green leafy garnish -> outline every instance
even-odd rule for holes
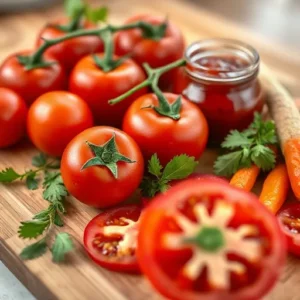
[[[28,260],[37,258],[41,256],[46,253],[47,250],[47,246],[46,239],[44,238],[24,248],[20,254],[20,257],[24,260]]]
[[[14,169],[10,167],[11,168],[7,168],[1,171],[0,172],[0,182],[6,183],[15,181],[15,180],[20,178],[21,176],[21,175],[17,173]]]
[[[39,153],[39,154],[33,157],[32,160],[32,165],[36,167],[41,167],[45,165],[46,165],[47,161],[47,156],[43,153]]]
[[[43,195],[44,199],[50,202],[55,202],[60,201],[65,197],[69,194],[68,193],[64,185],[60,172],[46,172],[43,184],[44,190]]]
[[[183,179],[187,177],[192,174],[196,167],[198,163],[196,162],[194,157],[190,157],[184,154],[176,156],[163,168],[156,153],[150,159],[148,163],[148,173],[150,174],[144,177],[140,186],[141,192],[144,197],[154,197],[157,193],[161,192],[165,192],[169,187],[169,182],[173,180]]]
[[[246,167],[250,167],[253,163],[264,171],[268,171],[274,168],[276,159],[273,151],[267,145],[273,145],[278,143],[274,121],[263,121],[261,115],[256,113],[253,121],[249,128],[241,132],[236,130],[232,130],[221,145],[222,148],[232,152],[219,156],[215,162],[214,167],[215,173],[222,176],[230,176],[240,169]]]
[[[64,260],[65,256],[68,252],[72,251],[74,247],[72,240],[69,234],[67,233],[62,232],[62,233],[57,234],[53,245],[51,249],[52,254],[54,263],[55,262],[60,262]]]

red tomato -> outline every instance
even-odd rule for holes
[[[89,54],[103,51],[103,43],[101,39],[97,36],[83,36],[64,41],[47,49],[46,53],[50,54],[64,66],[67,72],[70,72],[75,65],[80,59]],[[37,42],[37,47],[44,43],[42,39],[53,39],[61,37],[69,33],[54,27],[60,25],[66,25],[70,22],[66,18],[46,25],[41,31],[38,36]],[[88,29],[92,29],[96,27],[95,25],[88,21],[84,21],[80,28]]]
[[[27,128],[30,139],[37,148],[43,152],[55,156],[61,156],[68,143],[79,133],[88,128],[93,126],[93,119],[91,111],[85,102],[78,96],[66,91],[54,91],[42,95],[33,103],[29,110],[27,124]]]
[[[177,300],[194,300],[198,299],[211,300],[256,300],[261,298],[274,284],[284,265],[286,255],[285,240],[276,219],[258,200],[253,194],[232,187],[228,184],[209,179],[203,180],[200,186],[198,179],[188,179],[173,187],[167,192],[156,197],[144,211],[139,226],[137,254],[141,269],[158,291],[168,299]]]
[[[69,87],[72,92],[82,97],[89,105],[94,115],[95,120],[97,124],[106,125],[117,127],[121,126],[123,117],[130,104],[138,97],[146,93],[147,89],[146,88],[138,91],[120,103],[113,106],[109,105],[108,101],[124,93],[145,80],[145,75],[140,67],[132,60],[128,59],[115,69],[108,72],[103,71],[95,64],[92,56],[86,56],[76,65],[70,77],[70,82]],[[101,58],[104,54],[100,54]]]
[[[6,87],[11,89],[18,93],[26,102],[29,106],[36,98],[45,93],[54,90],[64,90],[67,86],[67,78],[64,70],[58,62],[46,68],[38,68],[28,71],[26,71],[24,66],[18,62],[17,56],[22,55],[28,55],[32,53],[32,51],[24,51],[10,56],[4,61],[0,67],[0,87]],[[53,61],[53,59],[47,55],[44,57],[46,61]]]
[[[138,146],[132,138],[120,130],[115,128],[103,126],[98,126],[86,130],[81,133],[72,140],[65,150],[62,158],[61,167],[62,176],[67,190],[76,198],[80,201],[88,205],[102,208],[115,205],[127,199],[138,187],[142,179],[144,167],[144,163],[142,155]],[[111,150],[106,150],[99,158],[106,164],[96,165],[83,169],[83,166],[92,158],[96,159],[96,155],[87,144],[87,141],[99,147],[107,146],[109,140],[111,142],[113,137],[115,137],[115,147],[119,153],[132,161],[132,163],[121,161],[117,161],[115,165],[118,174],[116,178],[108,167],[110,163],[114,163],[113,155]]]
[[[147,161],[156,152],[160,160],[163,165],[167,164],[175,155],[185,154],[192,156],[198,159],[204,151],[207,142],[208,134],[208,126],[205,118],[201,111],[194,104],[182,97],[181,117],[178,121],[160,115],[151,108],[145,108],[153,105],[158,107],[158,101],[155,94],[146,94],[138,99],[130,106],[125,115],[123,122],[123,130],[133,138],[140,147]],[[167,93],[165,95],[168,101],[172,104],[178,97],[178,95]]]
[[[160,67],[182,58],[184,51],[185,44],[183,36],[180,30],[172,23],[168,20],[168,25],[166,31],[165,36],[161,39],[159,41],[143,37],[140,29],[134,29],[117,32],[115,39],[115,50],[116,54],[122,56],[129,53],[135,61],[137,61],[141,66],[145,61],[152,67]],[[165,22],[166,18],[164,17],[145,15],[139,15],[128,19],[125,23],[128,24],[136,22],[141,20],[156,25]],[[172,70],[161,77],[162,87],[167,88],[173,81],[176,74],[176,70]]]
[[[300,256],[300,203],[296,202],[298,203],[295,203],[289,204],[283,207],[279,212],[277,216],[278,219],[282,229],[287,239],[288,246],[288,250],[289,252],[294,254],[295,255]]]
[[[27,108],[25,102],[18,94],[11,90],[6,88],[0,88],[0,148],[7,147],[12,145],[19,141],[23,136],[26,130],[26,126]]]
[[[88,254],[95,262],[101,266],[114,271],[131,272],[139,272],[139,266],[135,254],[138,230],[138,225],[141,208],[136,205],[129,205],[125,206],[120,206],[117,208],[110,209],[98,215],[89,222],[84,231],[84,245]]]

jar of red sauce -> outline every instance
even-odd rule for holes
[[[247,128],[252,121],[255,111],[261,112],[265,99],[265,94],[257,77],[259,69],[259,55],[255,49],[244,43],[235,40],[225,39],[211,39],[196,42],[190,45],[185,52],[185,56],[187,65],[179,70],[175,81],[174,92],[182,94],[191,101],[198,105],[204,114],[208,122],[210,131],[210,137],[209,139],[211,144],[218,144],[223,141],[224,137],[233,129],[241,130]]]

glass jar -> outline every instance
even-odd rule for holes
[[[210,39],[196,42],[190,45],[185,52],[185,57],[188,64],[183,68],[179,69],[175,83],[174,92],[180,93],[199,107],[205,115],[209,125],[210,133],[210,144],[218,144],[223,141],[224,137],[233,129],[241,130],[247,128],[252,121],[255,111],[261,112],[265,99],[265,94],[257,77],[259,69],[259,55],[255,49],[248,45],[239,41],[227,39]]]

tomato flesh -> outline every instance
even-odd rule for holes
[[[288,249],[289,252],[297,256],[300,256],[300,203],[293,203],[288,205],[287,205],[281,209],[277,216],[282,229],[287,239]]]
[[[198,178],[186,180],[178,184],[165,193],[156,197],[145,210],[141,220],[137,252],[138,258],[141,268],[157,290],[165,296],[173,300],[220,299],[258,299],[262,296],[272,287],[279,275],[284,263],[286,254],[284,237],[274,216],[261,205],[254,195],[234,188],[225,183],[207,178],[202,180],[200,186]]]
[[[101,266],[114,271],[133,272],[139,272],[139,268],[135,254],[136,244],[136,238],[138,227],[138,222],[142,208],[136,205],[128,205],[126,206],[119,206],[118,208],[114,208],[101,213],[89,222],[85,229],[84,236],[84,245],[88,254],[95,262]],[[111,234],[109,235],[105,232],[105,228],[112,228],[112,226],[117,226],[128,227],[128,231],[124,234],[118,233],[118,230],[111,230]],[[124,244],[125,234],[130,240],[130,247],[125,247]],[[133,222],[129,229],[129,222]]]

